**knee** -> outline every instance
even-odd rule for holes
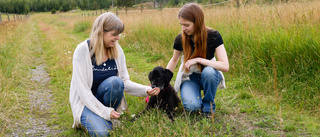
[[[112,84],[111,87],[111,92],[113,93],[110,93],[114,96],[122,97],[123,96],[124,86],[123,82],[122,81],[119,77],[115,76],[111,77],[110,78]]]
[[[184,103],[184,107],[187,111],[191,111],[192,112],[197,111],[201,109],[201,103],[198,101],[184,101],[183,105]]]
[[[112,84],[112,88],[115,90],[123,91],[124,87],[124,83],[123,82],[120,78],[116,76],[112,76],[111,78],[110,76],[110,80]]]
[[[206,79],[209,78],[215,79],[218,78],[220,79],[221,77],[221,75],[219,71],[212,67],[205,67],[202,72],[201,75],[201,77]]]
[[[119,77],[115,76],[111,76],[113,77],[110,77],[104,80],[100,85],[98,89],[99,90],[106,90],[110,89],[109,90],[122,92],[124,88],[124,85],[122,81]]]

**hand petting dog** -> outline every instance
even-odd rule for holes
[[[159,87],[155,87],[155,88],[147,90],[147,94],[150,96],[154,96],[159,94],[160,92],[160,88]]]

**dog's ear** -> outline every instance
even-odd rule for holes
[[[168,77],[167,78],[168,82],[170,82],[173,76],[173,72],[170,71],[172,70],[166,69],[165,68],[165,72]]]
[[[149,80],[151,80],[152,76],[152,71],[150,71],[148,75]]]

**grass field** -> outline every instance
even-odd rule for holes
[[[207,119],[200,116],[196,113],[178,112],[175,123],[171,123],[166,114],[160,111],[154,110],[146,114],[133,123],[129,122],[131,115],[136,114],[143,110],[146,104],[143,98],[126,95],[129,107],[125,114],[120,117],[121,126],[116,128],[111,132],[111,136],[320,136],[320,102],[319,82],[320,54],[320,1],[308,1],[296,3],[286,3],[271,5],[246,5],[238,9],[231,6],[204,8],[207,26],[217,30],[221,33],[228,54],[230,65],[230,71],[225,74],[228,89],[217,90],[216,100],[217,108],[213,119]],[[51,90],[53,102],[50,106],[50,111],[46,112],[48,119],[46,125],[54,130],[60,131],[59,136],[88,136],[83,130],[75,130],[71,128],[73,120],[69,103],[69,89],[72,71],[72,56],[76,45],[89,37],[92,23],[96,17],[79,18],[75,17],[63,17],[46,13],[32,14],[28,21],[22,21],[0,25],[0,94],[0,136],[11,136],[17,129],[28,129],[28,125],[20,123],[28,123],[28,117],[41,117],[40,112],[31,110],[29,97],[30,85],[36,84],[30,80],[30,71],[40,64],[46,64],[50,79],[50,84],[47,88]],[[174,39],[180,32],[181,27],[177,19],[178,9],[163,9],[162,11],[134,12],[118,15],[126,26],[119,42],[125,52],[128,70],[132,81],[148,85],[147,75],[154,66],[165,66],[172,56]],[[35,62],[33,58],[42,58],[44,62]],[[28,136],[25,132],[19,135]],[[176,75],[178,67],[174,71]]]

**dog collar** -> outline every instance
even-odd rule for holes
[[[170,86],[170,84],[164,89],[161,90],[165,90],[169,88]]]

